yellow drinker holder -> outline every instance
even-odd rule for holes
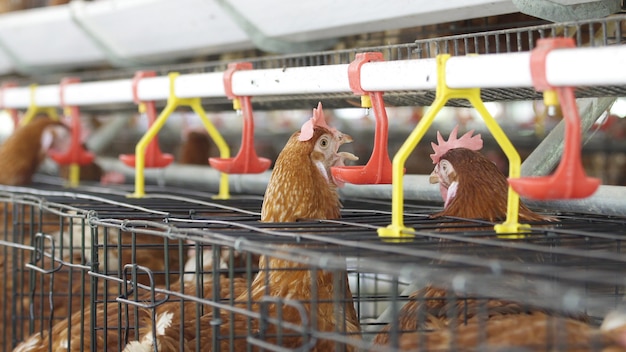
[[[151,126],[137,144],[135,151],[136,160],[135,169],[135,192],[129,195],[129,197],[140,198],[145,195],[145,180],[144,176],[145,160],[145,152],[148,145],[160,130],[163,126],[171,114],[180,106],[186,106],[191,108],[200,118],[209,135],[216,144],[220,153],[220,157],[225,158],[230,157],[230,151],[227,144],[221,135],[209,119],[202,105],[200,97],[192,98],[181,98],[176,96],[175,91],[175,80],[180,74],[177,72],[168,73],[169,83],[169,94],[166,106]],[[228,174],[221,173],[220,178],[219,191],[215,198],[220,199],[226,199],[230,198],[229,189]]]
[[[480,88],[457,89],[449,88],[446,83],[446,63],[450,57],[449,53],[436,56],[437,70],[437,77],[436,96],[433,104],[395,155],[392,162],[393,175],[392,180],[392,223],[386,227],[378,229],[378,236],[388,238],[401,238],[414,237],[414,229],[404,225],[403,218],[403,171],[405,163],[409,155],[415,148],[431,125],[437,114],[450,99],[465,99],[477,110],[484,120],[488,128],[509,160],[509,177],[514,178],[520,176],[521,160],[519,155],[505,134],[486,108],[480,96]],[[508,191],[507,214],[505,222],[494,226],[495,231],[503,237],[510,238],[519,238],[524,237],[518,233],[528,230],[531,226],[518,223],[519,209],[519,195],[509,186]]]
[[[29,85],[30,93],[30,100],[28,108],[25,112],[23,117],[20,122],[20,126],[28,124],[33,118],[39,114],[47,114],[51,119],[59,121],[59,116],[56,107],[47,107],[37,106],[35,97],[38,85],[34,84]]]

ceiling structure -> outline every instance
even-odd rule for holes
[[[69,4],[14,12],[0,15],[0,75],[19,74],[27,76],[79,69],[103,67],[135,67],[170,63],[200,56],[255,49],[272,53],[310,52],[331,49],[341,37],[470,19],[522,12],[548,19],[555,8],[567,9],[559,12],[576,19],[619,11],[619,0],[546,0],[527,2],[520,0],[468,0],[424,1],[396,0],[383,2],[375,0],[292,2],[277,0],[258,1],[250,0],[112,0],[89,1],[73,0]]]

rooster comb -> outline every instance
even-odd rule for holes
[[[431,142],[434,154],[429,154],[434,164],[438,163],[443,155],[445,155],[449,150],[459,148],[465,148],[476,151],[481,149],[483,146],[483,141],[480,134],[472,136],[473,130],[471,130],[459,138],[457,138],[458,128],[458,124],[451,132],[447,141],[444,140],[439,131],[437,133],[437,140],[438,144]]]
[[[313,116],[302,125],[299,137],[299,141],[306,141],[310,140],[313,136],[315,127],[323,127],[335,134],[338,133],[336,129],[330,127],[326,122],[322,108],[322,104],[323,103],[319,102],[317,108],[313,108]]]

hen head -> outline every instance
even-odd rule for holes
[[[435,153],[430,155],[436,166],[428,179],[432,183],[439,183],[441,194],[444,201],[444,210],[434,216],[449,216],[474,219],[483,219],[491,221],[502,220],[506,218],[508,193],[508,183],[504,174],[498,169],[496,165],[477,151],[482,148],[483,142],[480,135],[472,136],[473,130],[457,139],[457,127],[454,128],[446,142],[438,132],[438,144],[432,143]],[[520,202],[519,217],[523,220],[529,221],[552,220],[552,218],[542,216],[533,212]]]
[[[304,124],[301,130],[293,134],[277,158],[265,195],[262,208],[261,220],[269,222],[292,222],[301,219],[326,219],[339,218],[340,203],[336,188],[341,187],[342,183],[334,179],[331,172],[331,167],[344,165],[345,160],[357,160],[358,158],[350,153],[337,151],[342,144],[352,142],[352,137],[328,126],[325,122],[320,103],[312,118]]]
[[[456,126],[451,133],[446,142],[438,131],[437,136],[438,144],[431,143],[433,149],[435,153],[431,154],[431,158],[436,165],[428,180],[432,183],[439,183],[441,195],[444,200],[444,208],[447,208],[453,198],[455,198],[458,188],[459,178],[453,164],[446,158],[451,150],[462,148],[476,151],[481,149],[484,144],[480,135],[471,136],[474,130],[468,132],[460,138],[457,138],[458,126]]]

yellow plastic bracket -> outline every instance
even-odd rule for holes
[[[239,98],[235,98],[232,100],[233,110],[240,112],[238,111],[241,111],[241,102]]]
[[[176,96],[174,88],[176,79],[180,74],[177,72],[168,73],[169,83],[169,95],[166,106],[140,140],[137,145],[135,151],[136,158],[135,165],[135,192],[128,197],[140,198],[145,195],[145,181],[144,177],[145,159],[145,152],[148,145],[164,125],[169,116],[180,106],[186,106],[191,108],[200,118],[207,131],[219,149],[221,158],[230,158],[230,150],[227,144],[221,135],[209,119],[203,107],[202,107],[200,98],[180,98]],[[220,199],[226,199],[230,198],[229,189],[228,175],[221,172],[219,191],[215,198]]]
[[[361,96],[361,107],[366,108],[371,108],[372,106],[371,98],[370,96],[366,94]]]
[[[549,106],[558,106],[559,104],[558,96],[556,90],[545,90],[543,93],[544,105]]]
[[[386,227],[377,229],[380,237],[392,238],[413,237],[414,229],[405,226],[403,220],[403,171],[405,163],[409,155],[415,148],[433,122],[437,114],[444,106],[446,102],[452,99],[467,99],[483,118],[489,130],[493,135],[509,160],[509,177],[519,177],[521,162],[519,155],[505,134],[486,108],[480,96],[480,88],[456,89],[449,88],[446,83],[446,63],[451,55],[445,54],[437,55],[437,81],[436,96],[434,102],[393,158],[392,165],[393,170],[392,179],[392,223]],[[509,186],[508,190],[507,217],[504,223],[495,225],[495,231],[507,238],[519,238],[522,230],[530,228],[529,225],[518,224],[519,208],[519,195]]]
[[[76,163],[71,163],[69,166],[69,175],[68,180],[66,184],[66,187],[73,188],[75,188],[79,186],[80,182],[80,165]]]
[[[30,90],[30,100],[29,105],[20,123],[20,127],[21,126],[28,124],[34,117],[41,113],[46,114],[53,120],[59,120],[59,116],[56,107],[42,107],[37,105],[35,101],[37,86],[36,84],[32,84],[29,86]]]

